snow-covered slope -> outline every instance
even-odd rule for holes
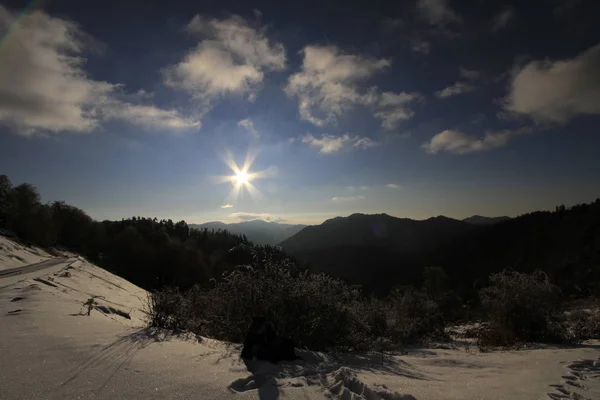
[[[485,353],[465,351],[464,347],[450,348],[414,349],[403,355],[386,356],[383,363],[379,354],[339,356],[299,351],[305,362],[276,365],[262,362],[242,363],[236,347],[222,342],[185,335],[178,336],[144,327],[144,310],[147,293],[142,289],[77,257],[39,271],[0,279],[0,399],[231,399],[384,399],[514,399],[581,398],[600,399],[600,353],[598,344],[572,348],[550,348],[513,352]],[[93,297],[96,304],[88,317],[84,302]]]
[[[15,268],[43,261],[52,257],[52,256],[43,250],[35,247],[28,247],[18,243],[4,236],[0,236],[0,270]]]

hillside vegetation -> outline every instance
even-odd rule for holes
[[[190,224],[190,228],[214,230],[226,230],[233,234],[244,235],[253,243],[259,245],[275,245],[284,240],[292,236],[305,227],[305,225],[293,224],[286,224],[274,222],[267,222],[259,219],[255,220],[227,224],[219,221],[203,223],[204,224]]]
[[[253,259],[249,251],[229,251],[240,244],[252,245],[246,237],[223,230],[191,229],[185,221],[159,220],[155,218],[134,217],[117,221],[95,221],[80,209],[60,201],[42,205],[40,196],[35,187],[27,183],[13,186],[7,176],[0,174],[0,228],[12,232],[24,242],[48,248],[63,248],[82,254],[98,265],[146,289],[160,289],[166,287],[176,287],[185,291],[195,285],[207,286],[212,279],[220,279],[224,272],[233,270],[236,265],[248,263]],[[267,254],[276,252],[272,247],[258,245],[256,252]]]
[[[597,293],[600,288],[600,199],[590,204],[583,204],[568,208],[559,205],[554,212],[535,212],[490,224],[474,224],[443,217],[432,218],[421,221],[397,218],[385,214],[375,215],[355,214],[345,218],[340,217],[329,220],[318,226],[308,227],[281,243],[284,250],[298,259],[311,264],[311,270],[328,273],[346,279],[349,283],[362,285],[369,290],[381,294],[388,293],[396,284],[421,285],[423,267],[439,266],[448,274],[452,286],[464,299],[475,298],[478,290],[485,285],[490,274],[499,272],[507,268],[522,272],[544,271],[565,293],[577,295]]]
[[[118,221],[95,221],[81,210],[62,202],[42,204],[36,188],[26,183],[14,186],[6,176],[0,176],[0,229],[19,238],[23,242],[40,246],[52,251],[63,248],[82,254],[100,266],[150,291],[148,322],[151,326],[190,332],[240,343],[252,317],[263,315],[273,321],[277,332],[293,339],[300,346],[316,350],[340,349],[349,350],[377,349],[382,352],[397,345],[446,338],[447,323],[477,317],[483,322],[474,334],[483,347],[514,346],[526,341],[573,342],[599,336],[599,314],[577,313],[568,317],[560,310],[567,293],[592,298],[600,289],[600,201],[567,209],[559,206],[555,212],[536,212],[492,225],[476,225],[443,217],[419,221],[395,218],[387,215],[353,215],[347,218],[336,218],[316,227],[307,227],[282,244],[300,258],[312,253],[311,265],[299,264],[277,248],[253,245],[245,236],[232,234],[225,230],[191,229],[186,222],[135,217]]]

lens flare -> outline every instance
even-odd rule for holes
[[[240,185],[247,184],[249,181],[249,176],[246,172],[242,171],[239,171],[239,173],[236,173],[235,178],[234,176],[236,185]]]
[[[245,160],[241,167],[236,163],[231,152],[227,151],[225,155],[224,160],[227,165],[231,170],[233,174],[231,175],[216,177],[216,183],[232,183],[232,188],[226,200],[231,203],[242,197],[244,192],[247,192],[253,200],[261,200],[265,198],[260,191],[251,183],[255,180],[264,178],[274,174],[274,168],[270,168],[264,171],[252,172],[251,169],[257,154],[251,151],[247,153]]]

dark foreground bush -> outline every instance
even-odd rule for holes
[[[342,349],[347,351],[372,349],[383,340],[399,344],[418,341],[428,335],[443,332],[444,324],[436,310],[437,306],[422,292],[408,292],[396,295],[385,301],[365,298],[358,289],[326,275],[297,271],[294,265],[285,261],[274,262],[264,260],[254,265],[242,267],[226,275],[210,289],[196,287],[183,294],[171,289],[153,293],[149,302],[149,325],[171,329],[188,330],[200,335],[237,343],[242,343],[253,318],[257,316],[264,316],[273,323],[277,334],[292,339],[298,346],[319,351],[333,349]]]
[[[423,339],[447,339],[445,332],[445,328],[446,322],[439,310],[438,304],[429,298],[425,291],[409,287],[394,290],[390,296],[390,303],[392,315],[392,322],[390,328],[391,335],[394,342],[407,343],[417,342]]]
[[[574,338],[579,341],[583,341],[593,339],[600,339],[600,310],[578,310],[569,314],[567,318],[569,327]]]
[[[177,289],[165,288],[164,290],[151,293],[148,297],[148,310],[145,311],[148,316],[148,322],[149,327],[159,327],[175,331],[188,330],[189,326],[188,322],[181,317],[189,314],[189,305],[188,296],[182,295]]]
[[[484,312],[488,319],[479,332],[478,337],[480,347],[501,346],[514,346],[526,342],[561,343],[572,341],[573,337],[569,333],[564,320],[559,313],[559,300],[560,292],[557,286],[551,283],[545,273],[539,272],[528,274],[506,270],[490,276],[490,286],[480,291],[480,297]]]

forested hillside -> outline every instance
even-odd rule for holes
[[[275,245],[295,234],[306,226],[304,225],[290,224],[286,224],[274,222],[269,222],[258,219],[254,220],[228,224],[218,221],[199,224],[190,224],[191,228],[215,230],[226,230],[232,233],[246,236],[253,243],[259,245]]]
[[[568,208],[560,206],[553,212],[535,212],[493,224],[472,224],[444,217],[436,217],[421,221],[396,218],[385,214],[373,215],[355,214],[345,218],[337,217],[318,226],[307,227],[282,243],[284,252],[269,246],[254,246],[245,236],[233,234],[225,230],[191,229],[186,222],[137,217],[115,221],[95,221],[82,210],[59,201],[43,205],[36,188],[26,183],[15,186],[3,174],[0,178],[0,228],[13,233],[22,240],[36,245],[69,249],[84,255],[97,264],[147,289],[154,289],[169,286],[185,290],[196,284],[207,287],[212,279],[220,279],[224,272],[233,270],[238,265],[247,265],[257,260],[283,260],[289,253],[302,264],[301,269],[325,273],[363,287],[364,292],[385,295],[398,284],[422,287],[425,267],[439,267],[448,277],[450,287],[464,299],[475,298],[478,290],[485,285],[490,274],[508,268],[523,272],[543,271],[568,294],[587,294],[600,290],[600,200]]]
[[[240,264],[249,264],[252,260],[251,250],[267,256],[284,258],[276,250],[268,246],[254,246],[243,236],[221,231],[190,229],[185,221],[159,220],[155,218],[135,217],[118,221],[95,221],[80,209],[59,201],[48,204],[41,204],[39,194],[34,186],[24,183],[13,187],[8,177],[0,175],[0,228],[26,242],[46,247],[64,248],[84,255],[97,264],[147,289],[155,289],[170,286],[185,290],[196,284],[208,285],[211,279],[217,279]]]
[[[310,250],[325,249],[338,246],[368,246],[385,247],[404,252],[411,251],[419,251],[433,247],[454,237],[460,236],[475,228],[472,224],[441,216],[435,217],[424,220],[414,220],[407,218],[398,218],[385,214],[375,214],[371,215],[358,213],[345,217],[338,217],[325,221],[320,225],[307,227],[288,239],[280,243],[283,248],[291,253]]]
[[[567,293],[584,294],[600,289],[600,199],[593,203],[574,206],[568,209],[561,205],[553,212],[535,212],[492,224],[472,224],[443,217],[432,218],[422,221],[396,218],[386,215],[371,215],[355,214],[345,218],[340,217],[329,220],[318,226],[308,227],[281,244],[284,250],[300,260],[310,263],[312,270],[339,276],[354,284],[360,284],[368,290],[384,294],[397,284],[421,286],[424,267],[432,266],[442,267],[449,277],[453,288],[465,298],[473,297],[486,281],[489,274],[508,268],[523,272],[542,270]]]

